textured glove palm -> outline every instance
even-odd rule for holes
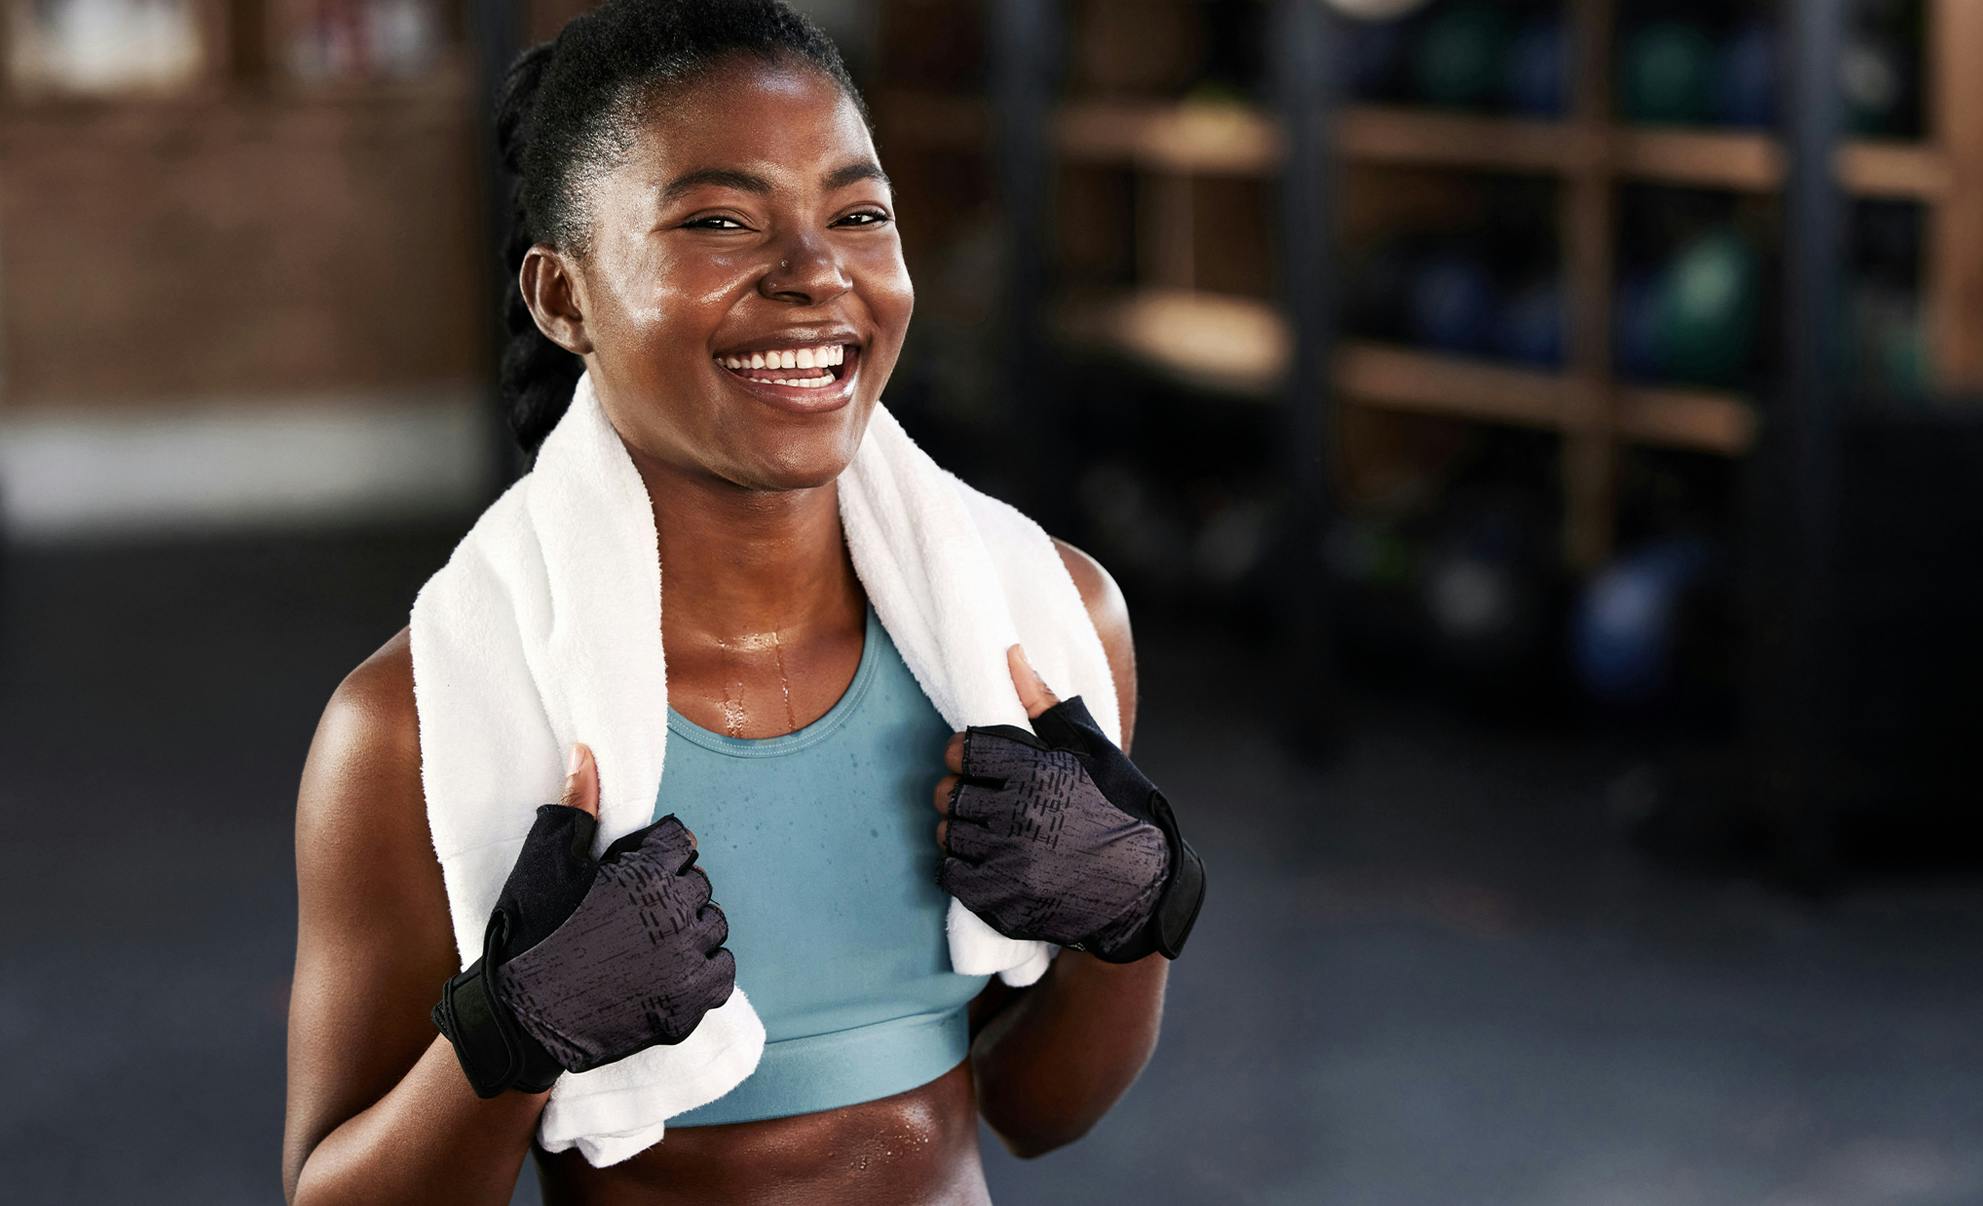
[[[1130,962],[1156,951],[1176,959],[1202,904],[1204,873],[1198,854],[1182,839],[1166,798],[1101,731],[1077,695],[1032,718],[1033,733],[1012,725],[969,726],[962,743],[962,773],[951,795],[939,885],[1007,937],[1051,941],[1114,962]]]
[[[487,924],[482,958],[448,982],[432,1015],[437,1028],[452,1042],[473,1088],[485,1099],[511,1088],[540,1093],[566,1071],[584,1072],[657,1044],[677,1044],[690,1034],[705,1014],[727,1001],[735,985],[735,957],[725,948],[727,921],[714,900],[687,831],[673,814],[615,841],[595,863],[589,852],[597,824],[591,813],[561,804],[542,806]]]

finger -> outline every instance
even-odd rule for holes
[[[1005,788],[991,788],[964,780],[954,789],[945,812],[945,818],[984,825],[999,811],[1006,793]]]
[[[687,871],[684,877],[693,881],[690,885],[690,900],[699,909],[713,900],[713,887],[707,873],[699,866],[694,866]]]
[[[934,807],[939,815],[948,816],[951,810],[953,797],[963,780],[958,776],[954,774],[945,776],[937,781],[932,797]]]
[[[963,736],[961,757],[962,773],[972,779],[1002,782],[1013,776],[1029,773],[1043,752],[1051,748],[1036,734],[1010,725],[972,726]]]
[[[941,861],[937,878],[938,886],[948,894],[968,903],[986,899],[985,889],[988,873],[980,866],[953,856],[946,856]]]
[[[671,813],[644,827],[621,836],[610,845],[601,857],[602,863],[635,853],[663,864],[670,873],[679,871],[688,858],[696,852],[695,839],[675,814]]]
[[[1009,669],[1021,702],[1025,707],[1029,717],[1037,716],[1058,702],[1058,697],[1051,691],[1027,658],[1022,646],[1016,643],[1007,649]]]
[[[735,986],[736,970],[734,954],[726,947],[716,949],[705,965],[709,984],[713,986],[709,995],[715,1004],[712,1008],[718,1007],[727,1002]]]
[[[989,829],[984,826],[966,821],[957,822],[947,819],[938,824],[938,845],[945,853],[971,863],[982,862],[992,851],[995,841]]]
[[[712,954],[726,943],[730,932],[726,913],[712,900],[703,905],[700,916],[703,924],[701,934],[703,939],[702,948],[705,953]]]
[[[598,815],[599,782],[596,765],[589,747],[582,743],[573,743],[568,750],[566,769],[567,773],[560,802],[566,806],[578,808],[597,819]]]
[[[964,732],[953,733],[945,747],[944,760],[947,769],[954,772],[960,772],[964,769],[962,761],[963,755]]]

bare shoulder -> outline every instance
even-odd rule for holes
[[[335,799],[344,807],[373,797],[371,792],[354,790],[356,779],[374,788],[390,783],[402,788],[410,781],[417,790],[420,758],[409,629],[403,628],[346,675],[334,691],[323,712],[307,758],[299,807],[299,828],[306,809]]]
[[[441,873],[428,836],[409,632],[404,627],[341,680],[325,706],[307,754],[298,795],[295,836],[298,877],[304,892],[321,885],[337,900],[365,889],[384,892],[391,880],[391,894],[403,900],[412,885],[429,900],[440,887]],[[335,876],[335,883],[323,883],[318,876]],[[354,873],[371,883],[353,883]]]
[[[1118,585],[1102,564],[1086,552],[1056,537],[1054,544],[1078,589],[1106,653],[1116,685],[1122,722],[1122,748],[1128,753],[1132,740],[1136,710],[1137,679],[1133,639],[1126,601]]]
[[[390,737],[417,755],[418,744],[417,715],[413,685],[413,668],[409,627],[403,627],[347,674],[333,695],[332,710],[350,714],[345,718],[365,725],[375,737]]]

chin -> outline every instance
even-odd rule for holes
[[[825,485],[837,479],[851,463],[859,445],[858,437],[850,440],[842,437],[841,431],[819,433],[809,438],[786,435],[783,444],[758,460],[749,484],[759,488],[781,490],[807,489]]]

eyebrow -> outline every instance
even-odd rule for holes
[[[691,171],[675,178],[660,191],[659,200],[665,205],[698,186],[710,185],[767,195],[772,192],[771,182],[759,175],[734,169],[707,168]],[[892,192],[892,184],[878,164],[872,161],[856,161],[829,172],[823,179],[825,189],[832,191],[863,180],[876,180]]]

